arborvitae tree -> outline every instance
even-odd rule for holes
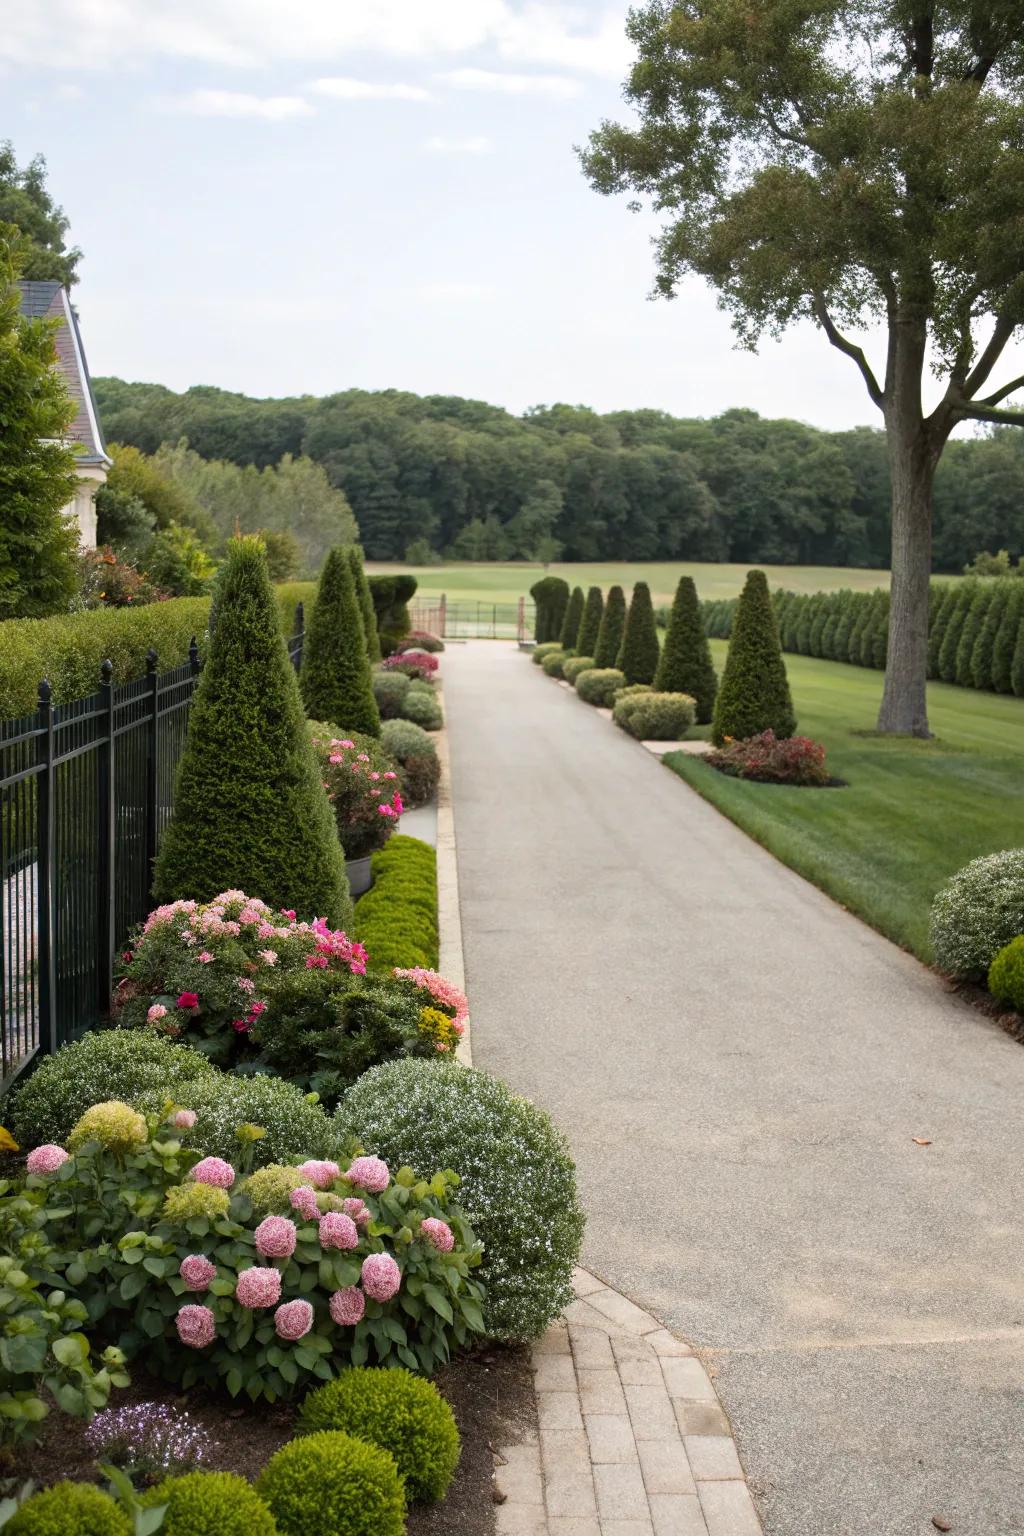
[[[717,687],[717,680],[703,623],[694,582],[689,576],[682,576],[679,581],[669,619],[666,637],[654,678],[654,686],[657,691],[689,693],[696,701],[696,722],[707,724],[712,718]]]
[[[1024,697],[1024,618],[1023,616],[1017,634],[1011,664],[1011,685],[1013,694],[1018,697]]]
[[[845,599],[840,609],[836,626],[832,638],[831,659],[845,663],[849,662],[849,644],[851,629],[858,610],[858,594],[852,591],[845,593]]]
[[[870,616],[872,600],[870,593],[857,592],[848,636],[847,660],[850,664],[861,665],[861,639],[864,628]]]
[[[1013,659],[1018,636],[1024,629],[1024,579],[1017,578],[1009,594],[993,649],[992,668],[992,686],[997,692],[1006,694],[1013,693],[1012,673]]]
[[[580,623],[574,644],[577,655],[582,657],[594,656],[602,619],[604,605],[601,589],[596,586],[591,586],[587,594]]]
[[[837,601],[830,604],[819,637],[819,655],[824,659],[833,660],[833,648],[835,631],[838,625],[841,612],[841,603]]]
[[[363,625],[367,657],[371,666],[381,660],[381,650],[377,627],[375,608],[371,591],[364,567],[362,549],[355,545],[347,547],[347,554],[352,572]]]
[[[890,598],[889,592],[881,592],[872,619],[870,657],[868,664],[875,669],[885,670],[888,643]]]
[[[934,586],[934,590],[940,595],[930,617],[928,660],[928,675],[932,680],[939,677],[939,661],[942,645],[952,612],[958,598],[958,589],[953,583]]]
[[[634,587],[616,665],[625,675],[627,684],[652,683],[661,655],[649,586],[646,582],[637,582]]]
[[[974,647],[984,625],[994,594],[995,583],[985,580],[978,587],[967,610],[957,647],[955,681],[960,687],[970,687],[974,685],[972,666]]]
[[[303,701],[309,718],[332,724],[342,729],[380,737],[380,718],[373,692],[364,628],[347,549],[338,547],[330,551],[322,569],[312,617],[306,629],[300,678]]]
[[[615,666],[621,644],[626,614],[626,606],[622,586],[615,585],[610,588],[605,602],[593,655],[596,668],[611,668]]]
[[[571,653],[574,651],[576,638],[578,633],[583,614],[584,604],[584,595],[581,587],[577,586],[573,588],[570,598],[565,610],[559,641],[563,649]]]
[[[860,665],[867,668],[874,668],[880,618],[883,612],[883,604],[885,595],[880,589],[871,594],[867,615],[860,636]]]
[[[809,600],[805,594],[795,594],[786,610],[784,628],[780,633],[780,642],[784,650],[794,653],[798,651],[798,638],[804,613]]]
[[[232,540],[217,583],[216,619],[204,668],[192,703],[186,743],[176,776],[173,817],[163,836],[155,868],[153,895],[162,903],[185,897],[205,902],[225,889],[237,888],[268,903],[273,910],[294,909],[302,920],[324,915],[334,924],[349,922],[351,911],[343,854],[306,725],[298,684],[280,629],[278,610],[261,541],[252,537]]]
[[[795,634],[796,649],[799,654],[807,656],[810,652],[810,635],[815,616],[817,600],[816,596],[809,596],[802,605],[801,611]]]
[[[791,737],[797,727],[776,624],[769,597],[767,581],[763,571],[749,571],[736,613],[726,664],[714,709],[712,737],[719,746],[727,738],[744,739],[771,728],[779,738]]]
[[[811,624],[809,636],[809,654],[814,657],[821,658],[824,654],[822,637],[826,622],[835,610],[837,594],[822,594],[819,599],[815,613]]]
[[[956,602],[951,609],[946,629],[939,652],[939,663],[938,674],[940,679],[949,683],[955,682],[956,676],[958,647],[965,620],[977,588],[975,583],[964,581],[957,590]]]
[[[569,586],[561,577],[547,576],[537,581],[529,591],[535,602],[535,639],[538,644],[559,641],[569,596]]]
[[[982,626],[976,638],[971,655],[970,668],[974,688],[987,690],[992,688],[992,670],[995,642],[1010,595],[1011,582],[1000,581],[994,584],[992,595]]]

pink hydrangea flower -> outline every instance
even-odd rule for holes
[[[305,963],[306,968],[327,968],[328,964],[328,959],[325,954],[317,953],[307,956]]]
[[[197,1007],[199,1002],[198,993],[183,991],[177,999],[176,1006],[180,1009],[189,1009]]]
[[[64,1148],[57,1144],[43,1144],[29,1152],[26,1162],[26,1167],[29,1174],[43,1175],[54,1172],[69,1159],[69,1154]]]
[[[154,1023],[166,1016],[168,1009],[163,1005],[155,1002],[147,1011],[147,1022]]]
[[[188,1290],[199,1293],[205,1292],[217,1273],[216,1266],[203,1255],[188,1255],[181,1261],[179,1272]]]
[[[363,1292],[355,1285],[335,1292],[330,1296],[329,1309],[332,1320],[339,1326],[354,1326],[360,1322],[365,1312],[365,1298]]]
[[[327,1189],[340,1175],[340,1169],[337,1163],[327,1160],[308,1160],[299,1166],[298,1171],[312,1183],[317,1189]]]
[[[276,1305],[280,1301],[281,1289],[281,1274],[277,1269],[263,1266],[254,1266],[240,1272],[237,1280],[235,1298],[245,1308],[262,1308]]]
[[[319,1208],[314,1190],[308,1186],[301,1186],[290,1193],[290,1202],[292,1207],[308,1220],[318,1220],[320,1215]]]
[[[375,1253],[367,1256],[363,1263],[361,1271],[361,1279],[363,1290],[372,1298],[381,1302],[389,1301],[399,1290],[401,1282],[401,1272],[397,1263],[391,1255],[384,1253]]]
[[[275,1331],[283,1340],[296,1341],[306,1335],[312,1329],[314,1318],[313,1306],[306,1300],[296,1299],[278,1307],[274,1315]]]
[[[296,918],[296,911],[293,909],[280,909],[280,913],[292,922],[294,922]]]
[[[257,1251],[266,1257],[273,1258],[287,1257],[294,1253],[296,1245],[296,1226],[289,1218],[273,1215],[264,1219],[255,1230],[255,1239]]]
[[[177,1109],[171,1117],[171,1122],[177,1129],[190,1129],[194,1127],[196,1122],[197,1116],[196,1112],[189,1109]]]
[[[454,1233],[445,1221],[435,1218],[427,1218],[421,1222],[420,1233],[429,1240],[436,1249],[441,1252],[450,1252],[454,1246]]]
[[[372,1193],[378,1193],[386,1189],[390,1181],[390,1174],[386,1163],[376,1156],[361,1156],[354,1160],[345,1174],[347,1181]]]
[[[327,1212],[322,1217],[319,1224],[319,1237],[321,1245],[325,1248],[335,1248],[343,1250],[355,1248],[359,1241],[359,1233],[356,1225],[349,1215],[339,1212]]]
[[[343,1200],[343,1211],[359,1226],[367,1226],[372,1218],[372,1214],[361,1198],[350,1197]]]
[[[206,950],[201,951],[197,957],[199,963],[206,964],[212,963],[215,958],[213,954]]]
[[[181,1343],[187,1347],[201,1349],[213,1342],[216,1336],[215,1316],[209,1307],[197,1304],[187,1304],[180,1309],[176,1317],[176,1327]]]
[[[235,1181],[235,1171],[229,1163],[219,1157],[211,1156],[203,1159],[192,1168],[191,1175],[193,1181],[224,1189],[230,1188]]]

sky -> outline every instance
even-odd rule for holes
[[[703,281],[688,281],[674,301],[652,300],[654,219],[589,188],[573,151],[603,119],[628,117],[620,93],[631,59],[624,33],[625,0],[569,5],[496,0],[0,0],[0,137],[12,138],[20,161],[44,153],[52,192],[71,220],[71,238],[85,253],[75,294],[91,371],[180,388],[206,383],[255,395],[323,394],[354,387],[465,395],[518,410],[563,400],[603,410],[648,407],[696,417],[739,406],[832,428],[881,423],[855,368],[807,324],[753,354],[736,350],[730,322]]]

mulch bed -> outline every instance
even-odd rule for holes
[[[412,1506],[408,1518],[409,1536],[492,1536],[495,1526],[494,1501],[495,1454],[501,1446],[515,1443],[537,1423],[528,1349],[491,1346],[457,1358],[434,1379],[451,1405],[462,1437],[462,1456],[447,1498],[437,1506]],[[254,1480],[272,1454],[291,1437],[296,1404],[242,1406],[224,1396],[196,1390],[184,1395],[135,1369],[132,1387],[111,1395],[111,1407],[144,1401],[168,1402],[188,1412],[192,1420],[206,1430],[217,1446],[206,1465],[210,1470],[227,1470]],[[95,1463],[84,1439],[85,1425],[54,1410],[44,1424],[42,1438],[0,1458],[0,1492],[10,1492],[28,1480],[47,1485],[64,1479],[91,1481],[97,1478]]]
[[[725,776],[746,783],[755,783],[778,787],[823,789],[849,787],[848,781],[831,775],[824,783],[804,783],[759,777],[751,774],[742,774],[732,771],[727,767],[710,761],[705,757],[700,759],[709,767]]]

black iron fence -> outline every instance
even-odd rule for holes
[[[145,677],[117,685],[109,661],[103,664],[96,694],[64,705],[53,705],[49,683],[41,682],[37,711],[22,719],[0,722],[0,1092],[40,1053],[48,1053],[92,1027],[108,1012],[115,958],[130,932],[149,912],[153,860],[171,814],[176,770],[184,746],[190,707],[200,669],[199,649],[193,638],[187,663],[159,674],[157,653],[149,652]],[[297,633],[287,643],[294,667],[300,667],[303,643],[302,604],[296,610]]]

